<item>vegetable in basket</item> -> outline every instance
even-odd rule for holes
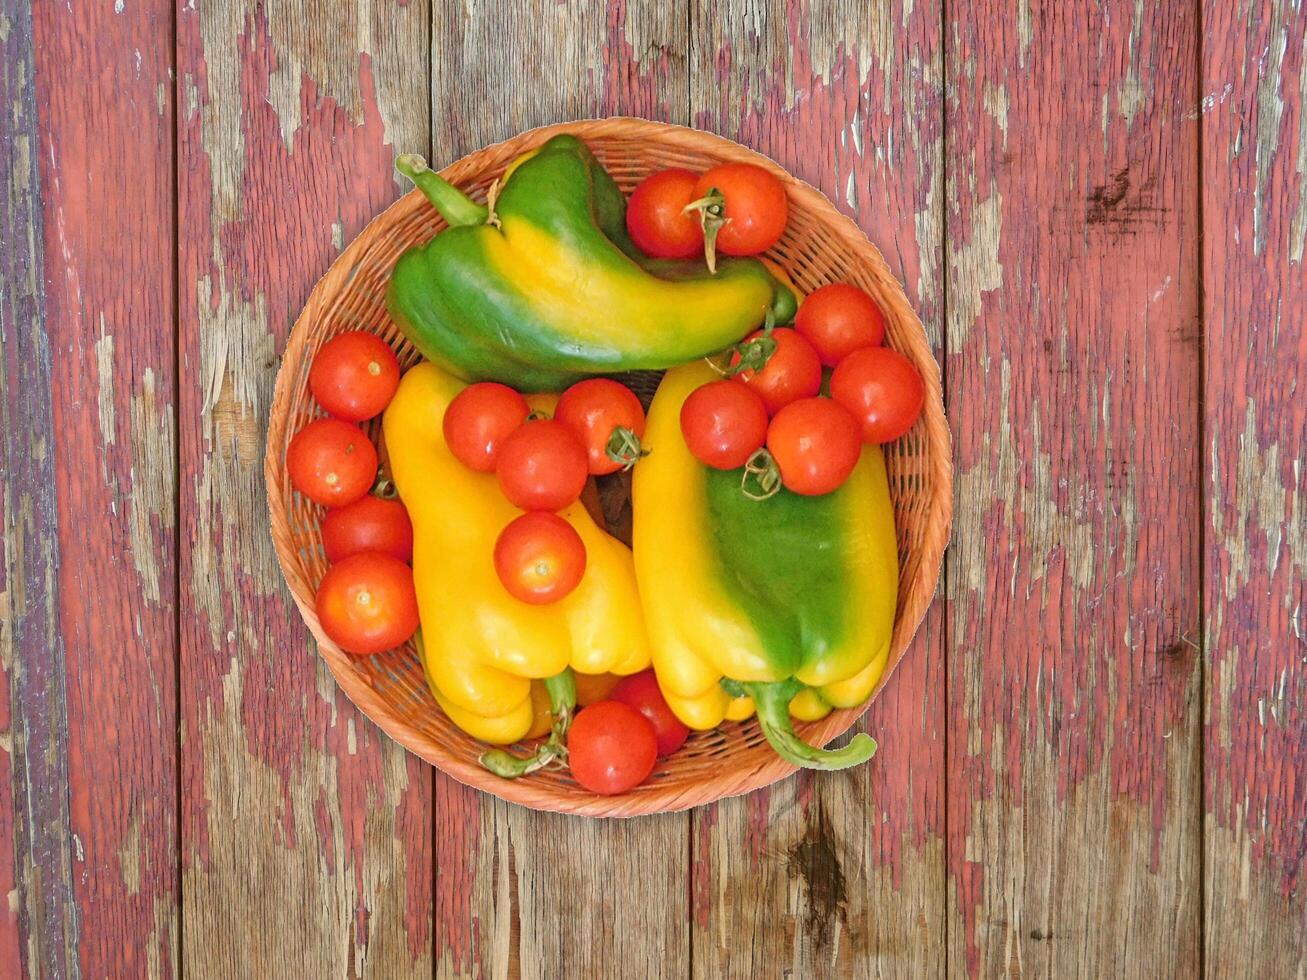
[[[768,499],[751,499],[742,492],[740,471],[711,469],[694,458],[680,433],[680,413],[687,396],[715,377],[711,367],[700,361],[667,372],[647,416],[646,440],[651,452],[634,470],[634,550],[637,574],[659,684],[671,708],[691,728],[706,729],[756,712],[764,734],[781,757],[798,766],[831,770],[858,764],[874,753],[875,743],[863,733],[837,751],[807,745],[793,730],[791,719],[816,720],[835,707],[850,707],[866,701],[887,663],[897,599],[898,565],[894,519],[880,447],[866,446],[852,474],[836,491],[820,496],[802,496],[783,490]]]
[[[625,200],[616,183],[579,138],[560,134],[512,163],[490,208],[473,202],[414,156],[400,156],[396,167],[415,182],[451,226],[428,243],[408,250],[397,262],[386,296],[392,318],[423,355],[464,380],[495,380],[525,391],[559,390],[586,374],[666,368],[722,350],[765,322],[787,323],[795,313],[795,296],[760,261],[750,258],[723,260],[713,275],[700,261],[646,259],[633,244],[625,228]]]
[[[510,596],[496,574],[494,551],[498,535],[521,513],[501,494],[494,474],[473,471],[456,458],[445,441],[442,420],[448,405],[465,386],[432,363],[422,363],[407,371],[382,421],[393,481],[409,513],[414,530],[413,573],[423,631],[421,654],[432,691],[441,707],[458,726],[478,740],[508,745],[526,736],[532,725],[532,679],[546,680],[556,723],[550,751],[558,748],[575,696],[572,668],[589,674],[632,674],[648,666],[650,657],[630,550],[597,526],[581,503],[573,502],[558,514],[583,539],[586,556],[585,574],[570,593],[549,605],[532,605]],[[500,750],[486,761],[500,774],[515,775],[541,766],[558,755],[518,761]],[[552,410],[552,396],[531,397],[532,408]]]

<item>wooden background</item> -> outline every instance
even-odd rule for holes
[[[790,976],[1307,977],[1307,156],[1307,9],[1297,0],[968,0],[488,2],[473,0],[5,0],[0,5],[0,320],[3,326],[4,564],[0,586],[0,975],[61,977]],[[460,787],[385,740],[331,684],[282,585],[267,530],[259,462],[279,348],[312,283],[369,218],[403,191],[390,166],[397,151],[423,151],[438,165],[531,125],[617,112],[692,124],[753,145],[825,191],[880,247],[913,298],[944,366],[957,469],[955,535],[939,597],[905,663],[865,719],[883,745],[872,765],[842,775],[804,775],[748,797],[673,816],[603,824],[528,812]]]

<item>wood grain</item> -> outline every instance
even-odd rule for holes
[[[771,789],[694,811],[694,974],[698,976],[827,975],[925,977],[944,973],[943,646],[941,608],[932,609],[911,651],[861,723],[881,741],[881,752],[868,766],[840,774],[802,774]],[[823,191],[870,236],[904,284],[938,351],[942,308],[942,47],[938,6],[907,3],[867,4],[800,3],[786,7],[699,0],[692,9],[691,98],[695,125],[738,139],[770,156]]]
[[[58,504],[58,602],[67,716],[67,780],[33,787],[65,802],[75,908],[66,910],[64,943],[75,943],[75,960],[62,962],[62,972],[92,976],[171,976],[177,973],[177,929],[175,530],[175,359],[171,7],[149,0],[116,9],[106,3],[83,9],[41,2],[33,8],[36,94],[40,117],[46,325],[51,359],[49,412]]]
[[[1307,9],[1287,2],[1203,5],[1201,117],[1203,167],[1205,368],[1206,630],[1206,970],[1211,977],[1307,977],[1307,415],[1303,387],[1307,372],[1307,268],[1304,264],[1307,213]]]
[[[435,782],[436,842],[437,973],[441,976],[516,976],[550,978],[568,975],[682,977],[689,973],[688,878],[688,819],[684,814],[603,822],[532,812],[476,793],[437,773]],[[438,5],[432,39],[432,125],[435,166],[443,166],[463,154],[533,126],[580,117],[625,113],[687,123],[687,14],[683,2],[663,4],[608,3],[602,13],[595,5],[536,2],[508,5],[474,2]]]
[[[947,173],[948,405],[956,436],[955,545],[949,561],[949,809],[950,973],[1054,976],[1195,976],[1200,964],[1199,657],[1198,318],[1195,95],[1196,29],[1193,5],[1127,3],[1007,4],[971,0],[947,5]]]
[[[0,15],[0,104],[7,108],[0,116],[0,354],[4,369],[0,416],[4,562],[0,582],[0,888],[9,898],[0,916],[0,972],[7,976],[71,974],[77,967],[70,821],[65,787],[68,779],[66,677],[63,643],[59,631],[59,557],[54,424],[50,412],[53,356],[45,309],[44,234],[32,19],[29,5],[17,5]]]
[[[228,2],[181,5],[177,11],[181,349],[186,381],[180,405],[181,633],[184,966],[194,976],[409,976],[431,972],[430,771],[377,731],[334,687],[284,589],[269,535],[261,467],[263,434],[280,348],[314,280],[349,239],[402,190],[393,176],[394,153],[428,146],[428,4]]]

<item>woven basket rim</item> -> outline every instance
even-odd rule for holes
[[[268,425],[264,472],[274,545],[286,584],[336,683],[364,714],[400,745],[458,781],[510,802],[537,809],[595,817],[626,817],[681,810],[752,791],[792,775],[797,769],[779,757],[676,788],[647,783],[628,794],[606,797],[581,790],[565,791],[531,779],[504,780],[438,745],[398,714],[375,689],[371,678],[326,636],[314,610],[313,588],[303,574],[287,517],[289,505],[284,461],[292,383],[318,310],[347,283],[378,230],[429,204],[415,188],[379,213],[338,256],[314,287],[291,332],[279,366]],[[800,726],[800,734],[815,744],[824,744],[850,729],[884,687],[907,650],[936,591],[952,521],[951,438],[944,414],[939,368],[922,327],[902,287],[879,252],[852,219],[838,211],[826,196],[764,155],[724,137],[683,126],[627,116],[559,123],[528,130],[457,159],[439,172],[453,182],[477,160],[512,157],[563,132],[585,139],[612,137],[649,139],[702,152],[722,160],[757,163],[782,180],[791,201],[812,213],[862,263],[869,263],[886,290],[878,299],[905,328],[899,347],[921,370],[927,394],[921,421],[926,434],[930,496],[919,553],[919,579],[900,600],[887,665],[870,698],[858,707],[836,710],[820,721]]]

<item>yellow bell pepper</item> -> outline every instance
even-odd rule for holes
[[[680,431],[680,406],[695,388],[717,377],[711,367],[699,361],[676,368],[666,374],[651,405],[643,441],[651,453],[635,467],[633,478],[634,546],[636,568],[659,684],[671,708],[690,728],[705,729],[758,712],[764,733],[778,752],[796,765],[835,769],[865,760],[875,747],[865,734],[839,752],[824,752],[802,742],[793,732],[789,716],[815,721],[833,708],[858,705],[869,697],[887,662],[897,601],[898,565],[894,520],[881,448],[866,446],[851,477],[834,493],[810,498],[783,491],[766,500],[749,499],[740,489],[741,471],[712,471],[691,456]]]
[[[457,726],[484,742],[510,745],[533,730],[532,680],[571,684],[570,668],[590,674],[631,674],[649,666],[650,652],[629,549],[599,527],[579,501],[559,514],[577,530],[588,552],[585,574],[575,590],[557,603],[536,607],[513,598],[498,580],[492,554],[499,532],[521,512],[504,498],[493,475],[475,472],[456,460],[445,444],[441,427],[445,409],[465,384],[425,361],[407,372],[383,418],[383,431],[391,476],[412,520],[414,531],[414,579],[422,627],[420,649],[432,694]],[[531,407],[552,412],[557,396],[530,396]]]

